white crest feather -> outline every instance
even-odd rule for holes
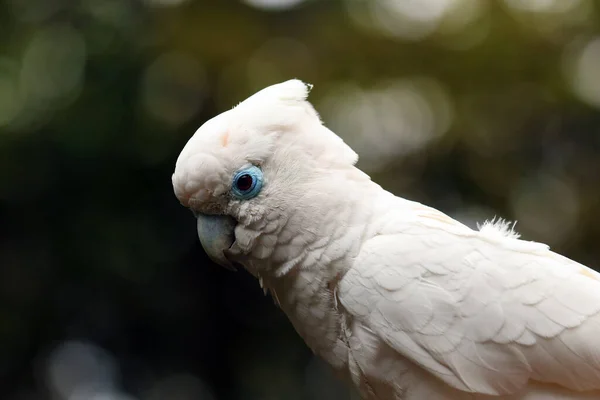
[[[515,224],[516,226],[516,221],[512,222],[512,223],[504,219],[495,217],[491,220],[487,220],[481,225],[477,224],[480,233],[485,236],[492,239],[510,238],[517,239],[520,237],[520,234],[514,230]]]
[[[257,92],[240,103],[238,106],[253,105],[258,102],[263,103],[274,103],[291,101],[292,102],[302,102],[306,100],[313,85],[305,83],[297,79],[293,79],[269,86]]]
[[[307,99],[313,86],[298,79],[293,79],[266,87],[249,97],[232,110],[235,121],[247,129],[263,134],[271,132],[284,132],[288,134],[293,131],[298,133],[304,148],[305,152],[322,161],[350,165],[354,165],[358,159],[358,155],[336,134],[324,126],[318,113]]]

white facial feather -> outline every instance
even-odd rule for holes
[[[266,181],[276,182],[273,175],[274,171],[292,171],[304,168],[311,163],[316,163],[322,168],[327,168],[331,165],[353,165],[358,159],[357,154],[336,135],[323,125],[312,105],[306,100],[310,87],[299,80],[294,79],[270,86],[254,94],[232,109],[213,118],[200,127],[188,142],[179,156],[172,179],[175,193],[183,205],[207,212],[226,213],[227,203],[223,197],[228,192],[233,174],[241,168],[252,164],[262,166]]]

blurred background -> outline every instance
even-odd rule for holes
[[[193,217],[173,196],[170,177],[180,150],[199,125],[265,86],[295,77],[315,84],[310,98],[325,122],[361,155],[359,166],[393,193],[436,207],[471,226],[498,215],[514,221],[525,239],[546,242],[558,251],[598,269],[600,261],[600,2],[589,0],[247,0],[243,1],[143,0],[1,0],[0,15],[0,400],[35,400],[350,399],[349,391],[309,352],[280,311],[246,272],[230,273],[210,263],[198,243]]]

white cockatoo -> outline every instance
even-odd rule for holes
[[[171,180],[178,200],[196,214],[199,238],[209,257],[223,266],[242,265],[269,291],[310,348],[357,388],[364,400],[496,400],[600,399],[600,273],[551,251],[543,244],[521,240],[506,222],[488,222],[475,231],[435,209],[392,195],[354,166],[359,156],[325,125],[307,99],[310,86],[296,79],[267,87],[201,126],[181,151]]]

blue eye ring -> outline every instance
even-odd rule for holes
[[[231,191],[233,196],[241,200],[247,200],[257,196],[262,188],[263,182],[263,174],[260,168],[256,166],[252,166],[242,169],[235,173],[232,182]]]

